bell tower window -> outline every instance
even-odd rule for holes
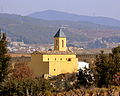
[[[56,48],[58,48],[58,40],[56,40]]]
[[[62,47],[64,47],[64,40],[62,40]]]

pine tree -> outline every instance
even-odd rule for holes
[[[116,73],[120,73],[120,46],[117,47],[112,49],[112,53],[107,55],[102,51],[101,54],[100,54],[97,56],[95,66],[96,64],[95,72],[96,70],[96,82],[98,87],[103,87],[101,86],[108,87],[109,85],[113,85],[114,84],[113,80]]]
[[[120,72],[120,46],[117,47],[112,49],[112,59],[114,63],[114,73],[119,72]],[[113,69],[113,68],[112,67],[112,69]]]
[[[97,86],[100,87],[104,86],[107,87],[108,87],[109,81],[109,79],[110,75],[108,69],[109,71],[109,65],[108,61],[109,63],[109,58],[108,57],[110,56],[105,55],[103,50],[102,52],[101,50],[101,54],[99,54],[96,58],[96,63],[95,61],[96,69],[95,67],[96,72],[95,77]]]
[[[111,76],[111,81],[113,85],[113,83],[115,83],[115,82],[113,82],[113,79],[116,79],[116,78],[114,78],[116,74],[119,74],[120,73],[120,46],[117,47],[112,49],[112,54],[109,55],[109,66],[110,66],[109,72]],[[120,80],[120,79],[119,80]],[[119,82],[120,82],[120,81]]]
[[[8,74],[8,67],[10,59],[10,58],[7,54],[8,49],[7,51],[7,45],[6,34],[5,33],[1,33],[0,31],[0,82],[4,81],[4,80]]]

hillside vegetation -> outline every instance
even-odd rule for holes
[[[2,31],[5,31],[12,40],[13,41],[19,41],[23,40],[25,43],[32,44],[48,44],[53,43],[53,37],[54,35],[61,26],[65,27],[63,29],[63,30],[67,37],[68,41],[68,43],[72,43],[73,44],[77,42],[77,43],[84,42],[88,44],[90,43],[94,43],[94,41],[100,39],[101,41],[103,37],[105,41],[106,40],[113,42],[111,41],[113,37],[115,42],[117,42],[119,37],[120,37],[120,27],[118,27],[106,26],[89,22],[81,21],[77,22],[73,21],[59,21],[61,20],[55,21],[51,21],[39,19],[31,18],[26,16],[22,16],[13,14],[0,14],[0,29],[1,27]],[[118,36],[118,39],[114,38],[116,36]],[[109,38],[110,36],[110,40]],[[88,47],[89,49],[89,46]]]

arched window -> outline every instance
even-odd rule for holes
[[[62,47],[64,47],[64,40],[62,40]]]

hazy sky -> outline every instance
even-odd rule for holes
[[[12,13],[24,15],[27,15],[33,12],[41,11],[46,10],[55,10],[62,11],[66,12],[79,14],[82,15],[98,16],[102,16],[115,18],[120,20],[120,0],[0,0],[0,13]]]

